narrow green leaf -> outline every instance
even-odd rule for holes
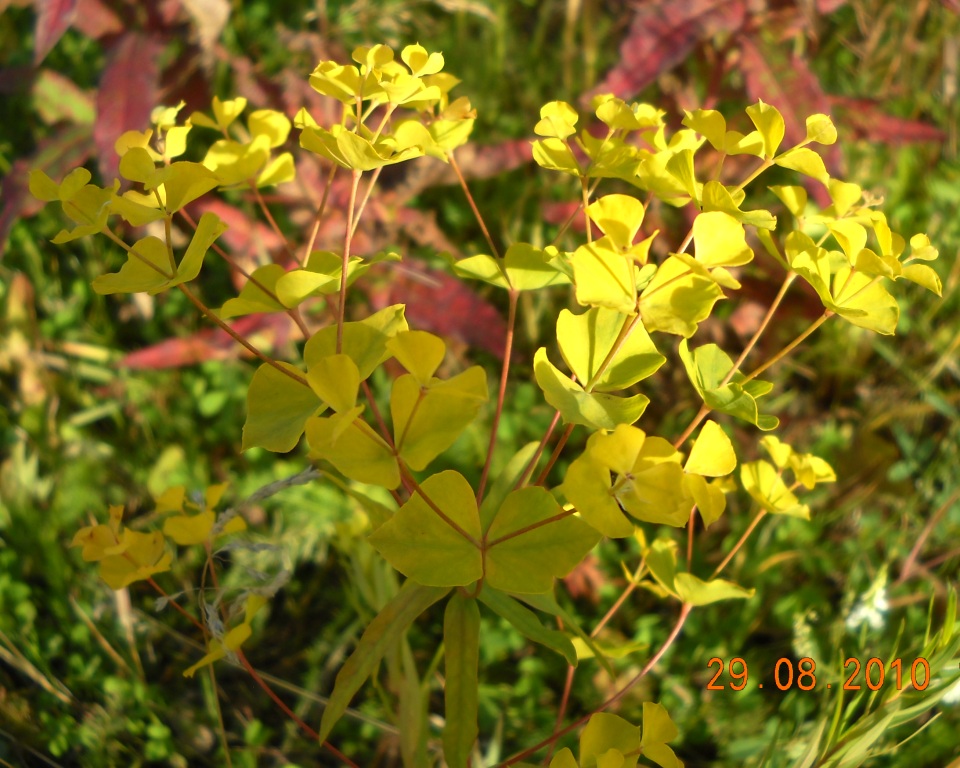
[[[373,672],[379,662],[394,643],[401,638],[419,615],[448,594],[450,588],[427,587],[408,580],[366,628],[356,648],[337,675],[334,687],[323,713],[319,734],[319,742],[325,741],[355,695]]]
[[[450,768],[467,768],[473,747],[478,735],[478,674],[480,635],[480,615],[475,598],[466,598],[458,591],[451,596],[445,611],[443,630],[445,671],[444,695],[445,711],[445,721],[442,738],[444,757]]]
[[[493,611],[506,620],[518,631],[530,640],[540,644],[558,653],[572,666],[577,666],[578,658],[573,644],[565,633],[544,627],[538,616],[509,595],[486,585],[477,597]]]
[[[727,599],[746,599],[752,597],[756,591],[752,589],[746,589],[732,582],[721,579],[714,579],[706,582],[688,573],[679,573],[675,575],[674,585],[681,600],[695,606],[700,606]]]

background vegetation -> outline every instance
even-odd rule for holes
[[[215,701],[219,696],[236,766],[328,765],[241,671],[222,667],[216,693],[205,678],[180,677],[199,654],[191,628],[140,591],[113,593],[68,545],[73,533],[112,503],[127,503],[138,525],[148,525],[149,496],[181,482],[193,489],[228,479],[235,499],[303,468],[303,454],[238,453],[250,362],[206,327],[180,295],[122,302],[94,294],[88,281],[117,256],[90,241],[50,245],[62,222],[26,195],[26,169],[42,166],[55,179],[77,162],[112,175],[112,139],[125,128],[144,128],[153,105],[187,100],[187,111],[206,108],[212,95],[245,95],[253,105],[293,112],[312,97],[304,79],[320,58],[346,60],[355,44],[419,42],[442,53],[480,114],[473,142],[460,159],[497,242],[552,240],[573,191],[529,163],[529,139],[541,104],[558,98],[577,103],[598,90],[655,103],[677,116],[682,108],[713,107],[732,115],[760,97],[788,114],[832,113],[847,152],[829,158],[841,175],[879,196],[896,231],[926,231],[941,251],[942,301],[916,288],[902,301],[901,338],[878,338],[845,324],[829,325],[777,373],[782,438],[831,461],[842,481],[816,500],[813,521],[787,521],[753,537],[728,574],[758,591],[754,599],[696,611],[668,656],[620,709],[627,718],[646,699],[662,700],[682,732],[677,751],[688,766],[781,765],[831,713],[836,700],[821,692],[707,691],[709,658],[739,656],[768,674],[778,658],[915,657],[930,623],[939,626],[960,565],[960,418],[960,318],[958,111],[960,8],[953,2],[864,0],[755,4],[711,1],[523,0],[165,2],[0,2],[0,170],[3,174],[0,223],[0,765],[222,765]],[[280,680],[300,716],[314,722],[341,661],[379,605],[391,573],[365,543],[363,518],[331,488],[316,484],[286,491],[253,510],[256,533],[279,547],[249,566],[293,572],[268,616],[270,642],[248,647],[251,661]],[[370,279],[365,302],[409,301],[411,325],[445,335],[463,357],[495,365],[501,319],[496,296],[446,280],[436,253],[482,253],[486,248],[468,207],[443,167],[403,175],[386,173],[366,242],[399,244],[407,260],[401,270]],[[531,651],[506,625],[484,626],[481,728],[490,765],[550,732],[567,671],[557,657]],[[931,719],[886,733],[870,766],[960,766],[960,705],[943,705]],[[555,307],[529,301],[521,327],[517,385],[506,402],[503,455],[541,435],[551,415],[524,371]],[[637,650],[616,663],[624,679],[634,675],[671,625],[654,597],[636,593],[603,632],[603,643]],[[567,581],[562,601],[580,615],[602,616],[623,589],[624,543],[607,543]],[[397,765],[395,728],[372,692],[338,733],[337,747],[364,765]],[[645,425],[676,433],[696,410],[695,393],[679,379],[653,394]],[[322,185],[318,170],[307,166],[269,202],[283,227],[305,227],[308,203]],[[750,298],[711,329],[718,340],[746,336],[776,287],[760,270],[745,280]],[[584,714],[616,687],[603,672],[588,666],[575,678],[567,713]],[[232,247],[250,262],[277,246],[267,230],[235,221]],[[731,516],[704,536],[703,552],[724,552],[748,523]],[[456,468],[472,479],[485,449],[477,434],[457,445]],[[277,350],[291,345],[283,329],[255,317],[247,329]],[[226,271],[207,289],[212,306],[235,294]],[[413,647],[433,648],[439,628],[417,625]],[[819,307],[799,294],[788,306],[798,323]],[[183,588],[195,583],[197,562],[179,564]],[[685,231],[685,223],[662,211],[662,229]],[[872,605],[874,623],[856,620]],[[892,749],[922,726],[907,748]],[[238,197],[235,211],[254,211]]]

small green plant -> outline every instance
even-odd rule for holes
[[[827,115],[810,116],[804,141],[781,150],[785,129],[780,112],[763,102],[747,108],[748,134],[731,129],[717,110],[687,112],[678,131],[668,131],[663,110],[606,96],[593,99],[596,122],[577,131],[582,116],[567,102],[543,106],[532,151],[536,162],[573,180],[586,237],[570,251],[561,248],[573,216],[548,246],[514,242],[501,255],[474,204],[454,154],[467,140],[476,116],[468,100],[449,96],[459,81],[443,71],[443,56],[412,44],[399,54],[381,45],[354,50],[354,65],[322,61],[309,78],[314,89],[342,104],[340,123],[323,127],[304,108],[294,119],[301,149],[317,154],[330,170],[314,224],[329,216],[327,193],[337,173],[350,175],[340,251],[314,250],[315,226],[300,246],[288,243],[289,267],[273,262],[248,273],[240,295],[213,310],[193,288],[211,251],[242,271],[216,242],[227,226],[211,211],[194,220],[187,206],[213,191],[247,190],[283,238],[260,190],[293,180],[295,163],[284,147],[292,123],[278,111],[256,110],[241,124],[246,100],[213,101],[212,116],[196,112],[181,124],[178,107],[155,110],[152,131],[126,133],[117,143],[121,179],[100,188],[81,167],[57,183],[38,170],[29,179],[34,196],[59,203],[74,226],[55,237],[57,243],[102,234],[127,254],[119,271],[95,278],[93,288],[103,294],[182,292],[197,309],[260,360],[249,387],[242,447],[288,453],[305,437],[314,468],[262,490],[257,500],[298,482],[328,482],[356,501],[369,522],[369,544],[406,580],[389,594],[338,673],[317,729],[300,718],[249,663],[243,649],[259,614],[283,585],[286,574],[256,579],[239,592],[221,584],[219,553],[242,547],[242,502],[217,513],[227,487],[214,485],[194,500],[179,486],[155,500],[164,525],[151,533],[124,527],[122,507],[110,507],[108,521],[81,529],[73,541],[114,590],[144,580],[201,632],[208,650],[184,675],[227,659],[240,663],[294,722],[346,765],[357,764],[335,747],[336,727],[355,695],[385,667],[394,684],[380,691],[394,709],[404,766],[447,765],[521,765],[545,747],[550,767],[635,766],[641,758],[667,768],[682,765],[670,745],[680,734],[661,703],[645,701],[639,725],[607,712],[659,663],[696,607],[753,596],[752,588],[720,577],[765,517],[810,518],[804,493],[837,479],[828,463],[768,435],[757,441],[769,458],[742,461],[754,448],[735,445],[725,424],[738,420],[770,433],[779,421],[760,406],[774,385],[760,377],[825,323],[841,321],[892,336],[900,311],[887,286],[904,278],[939,294],[940,280],[928,263],[939,255],[924,234],[904,239],[856,184],[830,177],[814,146],[834,144],[838,134]],[[490,386],[480,365],[456,371],[439,336],[409,327],[401,303],[364,316],[349,311],[350,286],[376,263],[400,260],[398,253],[356,254],[353,237],[384,166],[432,156],[453,166],[491,250],[452,263],[454,273],[504,290],[509,308],[502,369],[493,399],[488,448],[475,483],[455,469],[431,470],[489,405]],[[614,675],[596,635],[610,615],[588,630],[554,596],[555,580],[568,575],[605,538],[635,540],[639,551],[624,597],[640,586],[678,608],[666,640],[635,674],[588,714],[542,734],[514,757],[488,760],[480,750],[481,611],[502,618],[530,641],[558,654],[572,669],[590,657]],[[511,385],[513,343],[521,293],[572,288],[579,311],[561,310],[555,320],[555,343],[535,351],[532,374],[555,416],[542,437],[495,463],[499,424]],[[930,710],[951,681],[911,698],[898,689],[854,721],[844,719],[817,733],[795,765],[860,765],[885,729]],[[690,343],[720,301],[736,295],[739,271],[756,258],[753,242],[783,271],[782,285],[753,337],[734,357],[715,343]],[[662,368],[675,341],[680,364],[703,405],[676,436],[656,435],[638,426],[650,401],[643,384]],[[823,304],[823,313],[790,343],[763,360],[747,363],[795,280],[807,281]],[[302,360],[275,360],[230,326],[233,316],[285,312],[304,336]],[[728,498],[753,505],[753,521],[712,572],[693,573],[697,526],[711,527],[728,511]],[[172,568],[174,547],[203,547],[206,562],[194,612],[155,579]],[[406,636],[416,620],[443,601],[443,645],[426,671],[419,669]],[[692,209],[692,225],[683,241],[664,245],[643,224],[653,204]],[[943,631],[926,637],[923,654],[938,676],[958,648],[952,594]],[[831,203],[819,209],[801,184],[774,184],[747,205],[747,192],[763,174],[794,172],[823,186]],[[442,659],[444,708],[441,744],[429,736],[430,687]],[[194,127],[219,134],[200,162],[181,160]],[[738,155],[755,158],[743,179],[728,179],[723,160]],[[303,313],[330,307],[331,321],[313,331]],[[579,759],[556,742],[581,726]],[[697,162],[697,152],[710,146],[719,160],[709,170]],[[129,243],[119,232],[146,226],[154,232]],[[185,249],[177,247],[176,227],[193,232]],[[789,215],[778,217],[765,207],[777,198]],[[586,442],[576,451],[570,441],[579,426]],[[601,182],[621,190],[597,196]]]

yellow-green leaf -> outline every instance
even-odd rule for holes
[[[736,456],[732,443],[724,430],[715,421],[707,420],[697,438],[684,468],[688,472],[711,477],[720,477],[729,474],[735,469],[737,461]]]
[[[548,403],[559,411],[565,423],[586,425],[596,429],[612,429],[623,423],[631,424],[639,419],[649,402],[649,398],[641,394],[628,397],[617,397],[610,394],[585,392],[582,386],[562,373],[548,361],[545,348],[540,348],[535,355],[534,364],[535,377]]]
[[[760,101],[756,104],[746,108],[747,113],[763,140],[763,156],[769,159],[774,157],[785,135],[785,124],[783,118],[778,110],[772,106]]]
[[[308,385],[302,384],[268,364],[263,364],[255,372],[247,392],[247,414],[242,437],[242,451],[255,446],[274,452],[287,452],[296,447],[307,419],[325,409],[322,402]],[[286,363],[279,363],[285,368],[303,378],[302,371]]]

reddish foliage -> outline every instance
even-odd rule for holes
[[[163,369],[193,365],[210,360],[220,360],[250,355],[247,351],[238,345],[229,334],[219,328],[212,328],[203,330],[188,337],[170,339],[129,354],[120,361],[121,366],[133,369]],[[280,313],[252,315],[240,318],[229,324],[238,334],[248,339],[256,335],[260,350],[267,352],[286,344],[290,337],[292,322],[287,315]],[[262,343],[264,338],[269,339],[270,345]]]
[[[368,281],[368,290],[372,304],[377,309],[399,303],[407,303],[406,317],[412,327],[456,339],[472,347],[482,349],[502,360],[506,325],[499,311],[476,293],[472,286],[447,273],[433,269],[414,259],[407,259],[401,267],[394,264],[386,265],[387,274],[378,269],[378,274],[386,279]]]
[[[149,125],[150,114],[159,101],[157,89],[158,72],[156,63],[164,46],[155,36],[129,32],[118,38],[110,48],[106,67],[102,76],[96,100],[98,116],[94,129],[94,139],[99,155],[100,170],[104,179],[116,178],[119,161],[114,146],[118,137],[127,130],[142,130]]]
[[[124,27],[123,22],[113,11],[99,0],[78,0],[76,12],[72,24],[74,28],[89,38],[98,39],[120,33]]]
[[[896,117],[885,113],[874,100],[835,96],[831,96],[830,100],[842,113],[842,120],[845,126],[850,126],[858,138],[863,138],[873,141],[891,144],[897,144],[915,142],[942,142],[947,138],[941,129],[922,121]]]
[[[648,1],[639,5],[633,17],[628,34],[621,44],[621,60],[607,75],[603,82],[584,98],[586,102],[595,93],[611,93],[623,99],[630,99],[655,80],[657,76],[671,69],[685,59],[696,46],[720,32],[732,32],[744,25],[746,9],[745,0],[688,0],[677,2]]]
[[[37,14],[35,28],[34,53],[34,64],[39,65],[71,24],[76,10],[76,0],[36,0],[35,5]]]

